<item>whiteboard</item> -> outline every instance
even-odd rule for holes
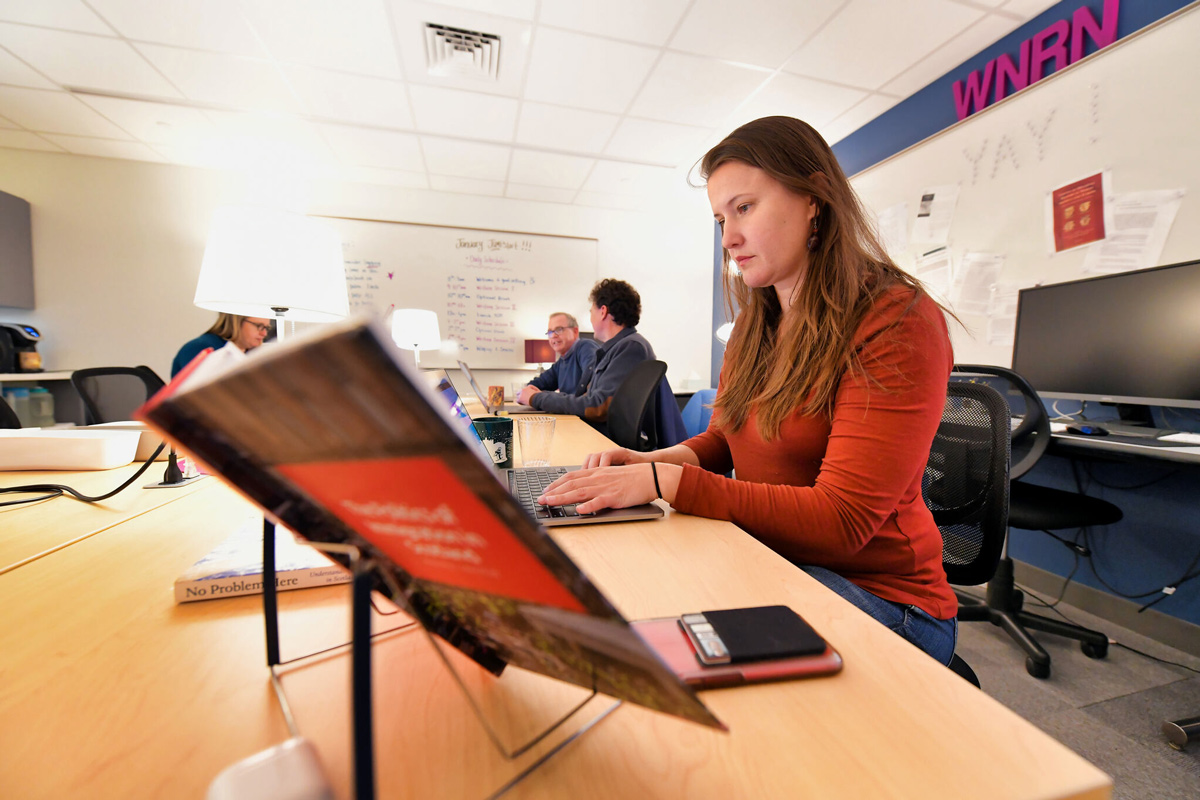
[[[1016,94],[900,154],[854,176],[851,181],[870,211],[877,214],[906,203],[910,237],[924,188],[956,184],[959,193],[947,244],[956,267],[967,252],[1004,256],[995,289],[1061,282],[1091,276],[1083,270],[1089,245],[1051,255],[1046,236],[1046,193],[1085,177],[1108,171],[1115,194],[1154,190],[1183,190],[1185,194],[1158,263],[1167,264],[1200,258],[1200,80],[1200,11],[1194,6]],[[989,343],[987,313],[958,313],[967,329],[951,324],[956,360],[962,363],[1011,364],[1011,343]],[[911,271],[919,254],[936,247],[910,241],[906,249],[889,250],[900,266]]]
[[[432,309],[438,317],[442,339],[455,342],[459,350],[421,351],[421,367],[453,367],[459,357],[475,368],[524,369],[524,339],[544,338],[548,316],[557,310],[586,318],[589,293],[597,278],[597,239],[335,217],[321,217],[341,232],[351,312],[387,316],[396,308]]]

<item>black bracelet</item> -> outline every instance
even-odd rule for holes
[[[656,469],[655,462],[651,461],[650,464],[652,471],[656,492],[658,499],[663,499],[660,488]]]

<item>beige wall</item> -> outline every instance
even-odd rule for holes
[[[192,168],[0,148],[0,188],[32,204],[36,309],[32,311],[0,307],[0,321],[23,321],[38,327],[44,338],[40,348],[48,370],[68,370],[87,366],[147,364],[165,377],[177,348],[209,326],[214,314],[193,307],[192,300],[211,212],[222,204],[264,199],[260,188],[233,174]],[[668,379],[677,388],[693,373],[708,378],[712,222],[703,190],[687,188],[681,175],[677,192],[648,211],[627,212],[375,186],[322,183],[286,187],[287,203],[301,212],[593,237],[599,240],[599,274],[629,280],[643,296],[643,322],[639,327],[669,366]]]

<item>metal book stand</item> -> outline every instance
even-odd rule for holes
[[[515,747],[508,747],[432,633],[417,622],[375,634],[371,634],[371,594],[375,564],[356,547],[342,544],[309,542],[315,549],[347,557],[352,574],[351,602],[351,704],[354,796],[360,800],[373,800],[375,795],[374,742],[371,677],[371,642],[372,638],[419,628],[425,635],[463,694],[497,751],[507,760],[516,760],[548,737],[599,695],[594,686],[587,697],[529,740]],[[285,660],[281,660],[275,558],[275,524],[264,517],[263,534],[263,600],[267,661],[274,690],[289,729],[294,736],[299,735],[277,668],[348,646],[342,644]],[[513,788],[571,743],[580,737],[622,705],[621,699],[615,701],[545,752],[488,797],[496,798]],[[405,612],[416,618],[403,593],[386,571],[379,574],[390,586],[393,597]]]

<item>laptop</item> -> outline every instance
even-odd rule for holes
[[[489,414],[496,414],[503,412],[510,414],[536,414],[542,412],[530,406],[517,403],[504,403],[498,406],[493,406],[489,404],[487,396],[480,388],[473,376],[468,365],[460,359],[458,363],[459,368],[468,381],[473,391]]]
[[[545,487],[569,471],[578,470],[580,466],[548,466],[544,467],[528,467],[500,470],[500,481],[506,484],[510,493],[540,524],[547,527],[656,519],[664,516],[662,509],[653,503],[620,509],[607,509],[591,514],[578,514],[574,505],[544,506],[536,503],[536,498],[541,495]],[[454,423],[462,426],[479,445],[487,461],[491,460],[446,370],[436,373],[428,373],[435,392],[441,396],[449,407]]]

